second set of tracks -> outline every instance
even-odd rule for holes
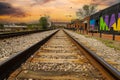
[[[49,40],[38,50],[24,63],[15,71],[9,76],[8,80],[115,80],[115,78],[110,75],[102,66],[101,67],[97,61],[96,61],[80,48],[80,46],[66,34],[65,33],[63,30],[61,30],[58,32]]]

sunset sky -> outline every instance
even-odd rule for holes
[[[75,12],[84,5],[87,4],[93,3],[98,4],[98,9],[100,10],[115,4],[119,2],[120,2],[120,0],[0,0],[0,22],[5,22],[3,23],[10,22],[36,22],[38,21],[40,17],[45,15],[50,16],[50,20],[55,21],[71,21],[69,20],[74,19],[76,18],[76,14]],[[69,16],[70,14],[71,16],[71,17]]]

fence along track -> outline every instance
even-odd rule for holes
[[[9,77],[9,80],[15,79],[18,80],[106,80],[104,79],[108,80],[108,77],[104,76],[98,69],[96,69],[78,48],[65,33],[61,30],[46,43],[32,56],[27,60],[25,64],[24,64]],[[111,79],[112,80],[112,78],[109,78],[109,80]]]

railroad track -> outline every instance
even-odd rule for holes
[[[26,62],[21,65],[18,66],[21,66],[14,71],[15,72],[11,71],[10,75],[7,75],[7,79],[10,80],[119,80],[120,78],[118,73],[118,75],[114,74],[107,69],[106,68],[106,67],[99,62],[86,52],[76,41],[71,38],[61,30],[58,32],[53,36],[51,35],[47,40],[49,41],[46,42],[44,41],[45,44],[38,49],[36,49],[37,51],[32,55],[31,53],[30,57],[26,60]],[[49,40],[49,39],[51,36],[53,37]],[[28,54],[30,52],[29,50]],[[25,61],[24,59],[23,63]],[[31,48],[32,49],[35,47]],[[10,64],[9,62],[8,64]],[[1,70],[1,66],[0,68]]]
[[[0,34],[0,39],[3,39],[13,37],[19,36],[26,35],[34,33],[36,33],[45,31],[49,31],[47,30],[36,30],[34,31],[28,31],[18,32],[6,33]]]

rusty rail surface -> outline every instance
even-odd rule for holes
[[[56,31],[56,32],[44,39],[31,47],[27,49],[21,53],[15,55],[11,57],[11,58],[0,64],[0,78],[1,80],[6,79],[12,74],[10,73],[12,73],[22,65],[28,58],[32,55],[41,47],[41,48],[41,50],[46,51],[47,46],[47,44],[45,44],[51,37],[59,31]],[[74,45],[74,47],[78,45],[78,46],[82,48],[80,49],[79,47],[78,50],[79,48],[82,53],[83,53],[84,50],[86,53],[90,53],[88,55],[92,56],[93,60],[94,58],[101,67],[102,65],[102,69],[103,67],[105,71],[111,76],[112,76],[113,79],[111,80],[120,80],[120,72],[119,72],[114,68],[107,63],[101,58],[94,53],[94,52],[90,50],[82,44],[75,38],[66,32],[64,31],[70,38],[73,42],[74,43],[77,43],[75,44]],[[58,37],[58,34],[55,38],[55,39],[59,39],[60,37],[62,40],[63,35],[59,35]],[[41,55],[37,56],[36,55],[39,55],[37,54],[33,56],[35,57],[36,56],[36,60],[35,58],[34,60],[36,61],[37,57],[38,59],[39,60],[38,56],[39,57]],[[60,73],[54,73],[54,75],[63,74],[62,72]],[[44,48],[43,49],[44,45],[42,48],[41,46],[43,45],[44,43],[46,47]],[[61,53],[63,52],[60,52],[61,54],[58,55],[67,55],[63,53],[63,54]],[[53,47],[50,47],[51,50],[51,51],[54,49],[51,49]],[[47,75],[51,73],[49,72],[48,72]],[[48,44],[50,45],[48,46],[52,46],[53,45]],[[65,47],[67,48],[65,49],[71,49],[69,48]],[[70,44],[72,47],[73,45],[72,43],[72,45]],[[60,44],[59,40],[58,43]],[[52,52],[50,53],[54,54]],[[59,58],[59,57],[60,56],[56,57]],[[54,42],[53,40],[52,43]],[[59,63],[58,66],[60,65]],[[70,42],[69,40],[68,42]],[[57,46],[59,46],[58,44]],[[70,74],[72,74],[71,72]],[[76,48],[75,49],[76,51]],[[48,51],[49,53],[49,50]],[[56,60],[57,62],[57,59]],[[59,62],[59,59],[58,60]]]
[[[45,38],[39,42],[28,48],[22,52],[18,53],[17,54],[12,56],[8,59],[4,61],[1,63],[0,64],[0,80],[2,80],[6,78],[15,70],[23,64],[21,63],[23,63],[34,53],[47,41],[55,34],[59,31],[57,29],[57,31]]]
[[[67,35],[71,37],[82,49],[88,53],[89,53],[89,55],[93,57],[106,71],[110,73],[109,74],[115,78],[115,80],[120,80],[120,72],[109,64],[103,59],[96,54],[96,53],[92,51],[82,44],[79,40],[72,36],[68,33],[65,31],[64,31]]]

